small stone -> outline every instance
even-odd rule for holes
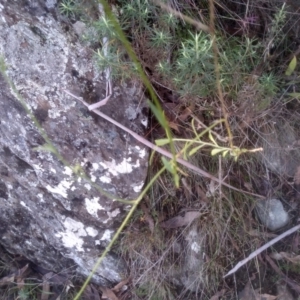
[[[265,200],[258,200],[256,204],[256,211],[258,216],[260,220],[269,230],[274,231],[279,229],[285,226],[289,221],[289,216],[287,212],[285,210],[280,200],[276,199],[269,199]]]
[[[82,36],[86,29],[86,24],[80,21],[78,21],[74,23],[73,26],[74,30],[78,36]]]

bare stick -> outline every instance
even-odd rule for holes
[[[94,104],[88,106],[89,111],[90,110],[93,110],[102,106],[106,105],[109,100],[111,97],[113,92],[112,85],[111,73],[111,69],[112,68],[108,67],[105,69],[106,87],[106,97],[102,100]],[[103,51],[104,57],[108,56],[108,49],[109,41],[107,37],[103,37],[102,41],[103,45]],[[99,10],[100,14],[104,15],[105,13],[102,4],[99,4]]]
[[[164,149],[155,145],[146,139],[140,136],[131,130],[114,120],[97,109],[96,108],[93,112],[125,131],[131,135],[137,140],[146,146],[155,151],[173,160],[173,154]],[[222,185],[242,193],[248,194],[260,198],[265,199],[265,197],[257,194],[241,190],[217,178],[205,171],[193,165],[187,161],[181,158],[176,157],[176,161],[181,164],[198,174],[202,176],[210,179],[217,182]],[[85,102],[82,98],[75,95],[66,90],[64,90],[66,93],[82,102],[85,106],[89,107],[89,104]]]
[[[278,236],[250,254],[248,257],[241,261],[231,270],[224,276],[222,277],[224,278],[234,273],[249,261],[268,248],[282,239],[300,229],[300,224],[293,227],[282,234]]]
[[[210,32],[210,30],[208,26],[187,16],[173,9],[169,6],[157,0],[153,0],[154,3],[159,6],[163,9],[176,16],[181,18],[188,23],[191,24],[196,27],[197,30],[201,30],[208,33]]]
[[[299,294],[300,294],[300,287],[299,285],[295,283],[282,272],[277,266],[271,258],[267,255],[265,255],[266,260],[268,261],[270,265],[276,273],[278,273],[287,284],[294,290]]]

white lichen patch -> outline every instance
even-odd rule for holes
[[[137,160],[135,164],[131,163],[131,157],[127,158],[123,158],[123,160],[121,163],[117,164],[115,160],[113,158],[112,161],[106,161],[100,162],[100,166],[101,165],[110,172],[113,176],[117,176],[119,174],[127,174],[132,172],[134,167],[135,168],[136,168],[140,166],[139,160]]]
[[[72,169],[66,166],[65,167],[63,173],[64,174],[70,176],[72,176],[73,172]]]
[[[91,199],[85,198],[85,203],[86,209],[88,212],[88,213],[97,218],[98,216],[97,212],[99,211],[97,210],[104,210],[104,207],[101,206],[98,201],[99,201],[99,197],[95,197]]]
[[[105,175],[104,175],[99,178],[101,182],[106,183],[110,183],[111,182],[111,178]]]
[[[98,232],[97,230],[92,227],[86,227],[86,231],[88,235],[93,237],[97,236]]]
[[[51,167],[50,170],[52,173],[56,174],[56,170],[55,169]]]
[[[19,203],[24,207],[30,211],[33,211],[22,201]]]
[[[44,170],[41,166],[36,164],[32,164],[32,165],[36,172],[37,171],[44,171]]]
[[[139,146],[135,146],[135,149],[137,149],[139,153],[139,157],[142,158],[144,158],[146,155],[146,149],[144,148],[140,148]]]
[[[70,188],[73,183],[73,181],[70,181],[66,179],[63,179],[56,187],[52,187],[49,185],[47,185],[46,188],[49,192],[59,194],[66,199],[68,195],[67,194],[68,189],[70,189]]]
[[[113,211],[111,212],[108,212],[109,217],[112,218],[116,217],[119,213],[120,215],[120,209],[118,208]]]
[[[115,210],[111,212],[107,212],[108,218],[108,219],[102,222],[105,224],[109,221],[110,221],[114,218],[121,213],[120,209],[119,208],[115,209]]]
[[[92,163],[92,166],[95,171],[97,171],[99,169],[99,165],[96,163]]]
[[[109,242],[111,241],[111,237],[114,231],[112,230],[107,229],[104,233],[100,240],[101,241],[105,241]]]
[[[61,238],[63,243],[65,247],[70,248],[75,248],[79,251],[82,252],[84,251],[83,246],[82,248],[84,242],[82,238],[80,237],[85,236],[87,236],[83,223],[74,220],[68,217],[67,217],[64,222],[65,231],[55,234],[56,236]]]
[[[198,243],[194,241],[191,245],[191,248],[194,252],[199,253],[201,249],[201,247]]]
[[[44,194],[41,193],[37,194],[37,196],[40,200],[40,202],[45,202],[44,197],[43,199],[43,195]]]
[[[92,173],[91,176],[91,181],[94,182],[95,182],[97,178],[96,179],[96,175],[95,177]]]
[[[133,189],[136,193],[140,192],[143,186],[144,186],[144,182],[142,180],[142,182],[136,185],[132,185]]]
[[[87,184],[84,185],[87,190],[91,190],[91,185],[87,183]]]

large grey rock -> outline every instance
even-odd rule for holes
[[[87,110],[84,106],[65,93],[66,89],[89,101],[99,100],[105,96],[105,85],[104,76],[94,68],[91,50],[80,44],[71,26],[67,31],[48,13],[43,1],[10,1],[0,0],[0,53],[5,59],[8,74],[30,110],[35,116],[62,156],[72,166],[80,166],[92,181],[76,177],[71,168],[65,165],[53,154],[38,148],[46,143],[29,116],[0,74],[0,224],[1,243],[9,252],[21,254],[43,267],[57,272],[74,268],[82,275],[88,275],[97,259],[111,239],[130,206],[117,201],[116,198],[129,199],[136,199],[143,185],[147,171],[147,152],[144,146],[138,143],[129,135]],[[114,87],[114,95],[110,102],[102,111],[126,126],[140,133],[144,132],[142,110],[145,106],[144,99],[135,85],[128,83]],[[125,274],[125,264],[116,256],[110,253],[94,276],[94,281],[103,285],[121,280],[121,274]],[[99,186],[113,198],[106,196],[97,189],[94,184]]]
[[[260,157],[262,161],[267,167],[269,169],[279,175],[293,177],[295,173],[298,166],[300,166],[300,149],[298,141],[299,137],[297,135],[295,131],[289,122],[297,122],[298,119],[294,120],[292,118],[289,120],[276,120],[276,123],[272,122],[267,126],[264,127],[260,133],[258,145],[263,147],[263,152],[259,152],[258,156]]]
[[[285,226],[289,221],[289,215],[284,208],[280,200],[276,199],[272,199],[262,200],[259,199],[256,204],[255,208],[258,216],[260,220],[266,227],[272,231],[278,230],[279,229]]]
[[[169,274],[170,279],[175,285],[179,286],[184,287],[185,290],[196,293],[200,293],[202,287],[206,276],[204,265],[205,263],[204,258],[205,256],[206,234],[195,224],[185,230],[184,234],[185,238],[183,244],[175,244],[179,252],[184,254],[181,259],[178,267],[174,268]]]

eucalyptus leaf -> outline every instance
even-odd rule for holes
[[[213,150],[212,148],[211,155],[213,156],[217,155],[219,153],[226,151],[224,148],[214,148]]]
[[[300,99],[300,93],[289,93],[288,95],[294,98],[299,99]]]
[[[211,133],[211,131],[209,131],[209,138],[212,142],[214,145],[218,146],[218,145],[213,137]]]
[[[166,145],[170,143],[170,140],[168,139],[157,139],[159,140],[155,140],[155,144],[158,146],[162,146]]]
[[[164,166],[169,172],[173,174],[174,172],[173,166],[172,165],[169,160],[168,160],[164,157],[162,157],[162,161]]]
[[[164,114],[163,111],[158,109],[152,102],[148,101],[148,103],[153,113],[157,119],[158,121],[165,130],[168,127],[166,119]]]
[[[285,73],[286,76],[290,76],[294,71],[297,65],[297,59],[295,55],[292,60],[291,60]]]
[[[205,144],[202,144],[202,145],[195,147],[194,148],[190,150],[188,155],[190,156],[194,155],[197,151],[205,146]]]
[[[225,150],[222,154],[223,158],[224,157],[229,153],[229,150]]]
[[[33,148],[34,151],[42,151],[54,153],[56,154],[57,151],[56,150],[53,146],[47,143],[44,144],[44,145]]]

